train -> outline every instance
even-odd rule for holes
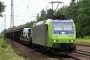
[[[11,32],[6,33],[5,36],[6,38],[10,38],[10,36],[15,37],[13,38],[17,38],[21,41],[19,42],[22,42],[26,44],[31,44],[33,46],[38,47],[38,49],[44,50],[48,51],[48,50],[52,52],[54,54],[69,54],[75,51],[76,47],[76,31],[75,24],[73,20],[58,20],[49,19],[41,21],[40,21],[34,24],[32,28],[23,28],[13,31],[13,33]],[[9,35],[12,34],[14,35]]]

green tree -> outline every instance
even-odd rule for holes
[[[48,19],[52,19],[53,17],[53,12],[55,12],[51,9],[48,9],[47,12],[46,18]]]
[[[44,9],[41,11],[41,14],[40,17],[38,13],[37,15],[37,21],[45,20],[46,18],[46,13]]]
[[[37,21],[40,21],[40,17],[38,13],[36,17]]]
[[[46,14],[45,10],[42,10],[41,13],[41,19],[44,20],[46,19]]]
[[[2,12],[5,12],[5,7],[4,2],[1,2],[0,0],[0,16],[2,17],[3,16]]]
[[[78,27],[77,32],[79,32],[80,32],[82,37],[89,35],[90,35],[90,0],[82,0],[80,1],[81,3],[81,7],[79,11],[80,11],[78,18],[77,17],[78,21],[77,23]],[[79,34],[80,33],[78,33],[78,34]]]
[[[37,14],[37,21],[46,20],[47,19],[51,19],[53,16],[53,10],[52,9],[48,9],[46,14],[46,11],[43,9],[40,14],[41,15]]]

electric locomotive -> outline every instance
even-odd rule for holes
[[[75,52],[76,45],[76,41],[75,43],[76,36],[75,25],[73,20],[56,20],[49,19],[35,23],[33,27],[32,28],[32,43],[38,46],[42,49],[47,50],[48,48],[51,52],[52,50],[52,53],[57,54],[68,54],[73,52],[74,50]]]

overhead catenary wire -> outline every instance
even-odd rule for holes
[[[29,7],[27,4],[27,9],[28,11],[27,11],[23,14],[21,15],[24,16],[27,12],[34,8],[37,7],[42,4],[45,0],[42,1],[34,6],[30,8]],[[30,3],[24,2],[28,4]],[[21,0],[21,1],[25,2],[22,0]],[[29,10],[29,9],[30,9],[30,10]]]
[[[35,6],[31,7],[30,9],[31,9],[40,5],[43,3],[44,3],[45,0],[44,0],[39,3],[35,5],[34,3]],[[32,4],[33,3],[24,2],[28,4]],[[21,1],[25,2],[22,0],[21,0]]]
[[[27,7],[26,5],[27,11],[23,14],[21,15],[24,16],[27,12],[28,14],[28,10],[29,12],[32,8],[37,7],[42,4],[45,0],[42,1],[34,6],[30,7],[29,6],[28,4],[32,4],[27,2],[26,2],[22,0],[19,0],[25,3],[27,3]],[[14,6],[19,6],[15,4],[14,4]],[[9,5],[11,5],[10,3]],[[22,6],[21,4],[20,6]],[[29,9],[30,9],[30,10],[29,11]]]

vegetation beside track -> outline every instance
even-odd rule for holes
[[[22,54],[16,50],[12,48],[10,44],[6,43],[6,41],[2,38],[4,37],[0,36],[0,60],[31,60],[28,58],[23,54]]]
[[[76,38],[76,44],[79,44],[90,45],[90,39],[82,39],[78,38],[77,40]]]

